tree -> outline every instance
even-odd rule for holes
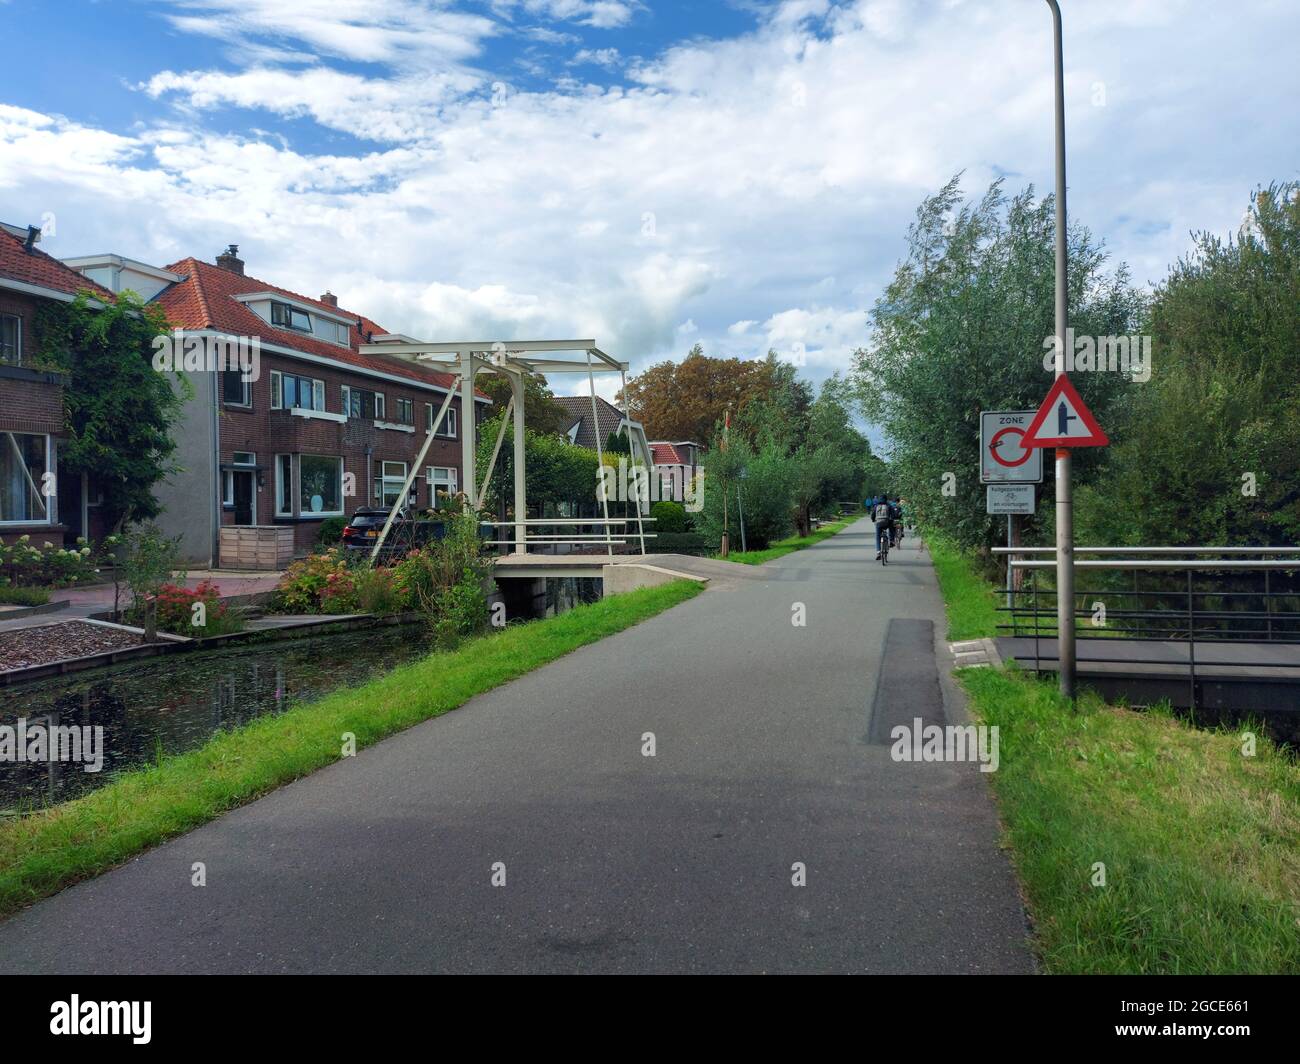
[[[554,401],[554,396],[544,378],[529,376],[524,379],[524,407],[526,428],[540,435],[558,435],[566,429],[572,419],[567,411],[559,404]],[[505,409],[511,396],[510,380],[504,375],[499,373],[483,373],[476,378],[476,386],[492,399],[493,413],[498,414]]]
[[[698,343],[680,363],[664,361],[627,380],[626,398],[633,418],[642,423],[650,439],[692,440],[706,445],[729,406],[734,419],[740,417],[749,403],[769,397],[774,385],[771,362],[775,359],[760,360],[718,359],[706,356]]]
[[[1300,542],[1300,182],[1258,190],[1235,239],[1199,233],[1192,253],[1178,261],[1153,296],[1147,330],[1152,335],[1152,380],[1137,388],[1126,421],[1113,434],[1104,483],[1078,494],[1080,534],[1103,542],[1142,544],[1271,544]]]
[[[586,504],[596,500],[598,460],[594,450],[576,446],[563,437],[542,434],[525,428],[525,467],[527,499],[529,506],[542,510],[562,504]],[[488,508],[502,515],[513,503],[513,425],[508,423],[485,503]],[[500,414],[481,426],[477,454],[477,482],[482,485],[500,425]],[[606,464],[617,461],[607,457]]]
[[[171,375],[152,368],[152,340],[169,329],[164,312],[155,304],[142,302],[131,292],[123,292],[115,302],[93,310],[84,291],[70,304],[43,303],[38,322],[42,360],[59,367],[69,378],[63,394],[67,413],[67,439],[60,444],[60,464],[70,472],[86,474],[102,496],[102,513],[109,527],[119,529],[127,523],[150,520],[162,512],[152,488],[179,467],[170,461],[177,447],[170,433],[193,389],[178,373],[175,388]]]
[[[751,549],[765,549],[772,541],[788,535],[792,526],[792,488],[790,459],[783,445],[770,437],[756,451],[744,437],[733,437],[726,450],[716,447],[705,454],[703,460],[705,471],[703,508],[695,517],[696,527],[714,550],[720,547],[725,508],[731,543],[737,546],[741,541],[737,500],[738,491],[743,509],[747,546]]]
[[[908,254],[871,313],[870,345],[856,353],[852,380],[867,416],[886,430],[892,442],[889,492],[905,495],[913,511],[923,513],[967,546],[995,543],[1001,527],[985,514],[985,494],[978,477],[979,411],[1035,408],[1051,385],[1052,371],[1044,368],[1044,340],[1054,334],[1054,204],[1051,196],[1036,200],[1032,187],[1008,199],[995,181],[978,202],[962,202],[958,176],[922,203],[908,233]],[[1136,331],[1143,304],[1123,265],[1106,272],[1107,256],[1085,228],[1072,225],[1068,234],[1070,319],[1077,335],[1128,335]],[[1077,373],[1072,378],[1088,405],[1104,424],[1114,424],[1137,386],[1121,373]],[[1095,476],[1103,458],[1079,451],[1074,470],[1080,484]],[[1030,536],[1044,517],[1028,521]]]

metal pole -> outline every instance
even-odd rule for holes
[[[1068,448],[1057,448],[1055,464],[1059,691],[1065,698],[1073,699],[1075,694],[1076,648],[1074,621],[1073,523],[1071,480],[1071,453]],[[1055,104],[1055,327],[1057,340],[1055,374],[1058,379],[1065,375],[1065,347],[1068,323],[1066,171],[1062,20],[1058,0],[1046,0],[1052,12],[1054,32]]]
[[[1014,555],[1008,554],[1007,559],[1006,584],[1006,605],[1009,610],[1013,608],[1013,589],[1012,582],[1014,569],[1011,564]],[[1012,526],[1013,516],[1007,515],[1007,546],[1009,551],[1013,546],[1013,531]]]
[[[526,486],[525,382],[522,373],[517,374],[511,373],[510,378],[513,403],[513,454],[515,529],[515,553],[527,554],[527,526],[523,523],[527,517]]]
[[[745,530],[741,492],[741,487],[738,483],[737,488],[737,497],[738,515],[742,548],[742,552],[747,552],[747,542]]]
[[[598,411],[594,389],[594,377],[591,352],[589,349],[586,353],[592,416],[592,428],[595,439],[598,459],[598,482],[600,486],[600,492],[606,542],[608,556],[613,557],[613,544],[610,531],[607,494],[604,485],[603,449],[600,434]]]
[[[368,559],[373,566],[385,542],[400,509],[408,503],[410,490],[432,442],[435,434],[455,394],[455,389],[451,388],[446,395],[432,426],[426,433],[424,442],[409,470],[400,494],[390,509],[388,516]],[[369,467],[371,458],[366,460]],[[368,474],[373,471],[368,468]]]
[[[459,363],[461,395],[460,428],[462,435],[462,490],[471,505],[476,498],[476,416],[474,394],[474,379],[476,371],[476,357],[472,351],[461,351],[457,353]]]

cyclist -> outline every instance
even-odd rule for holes
[[[887,497],[881,496],[875,503],[872,510],[872,516],[875,524],[876,534],[876,560],[882,560],[882,536],[892,536],[893,522],[893,511]]]
[[[895,497],[891,502],[893,538],[892,546],[896,547],[900,546],[903,538],[905,524],[902,503],[900,497]]]

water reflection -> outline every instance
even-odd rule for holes
[[[430,652],[423,626],[404,626],[315,638],[269,643],[264,646],[169,656],[39,683],[0,692],[0,724],[14,725],[21,716],[31,725],[103,727],[104,765],[100,773],[86,773],[78,764],[0,762],[0,810],[52,804],[77,797],[109,781],[113,773],[200,746],[217,730],[237,727],[261,716],[280,712],[290,704],[316,698],[339,687],[363,682],[376,674]]]

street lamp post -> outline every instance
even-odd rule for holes
[[[1057,448],[1055,454],[1057,595],[1059,689],[1062,695],[1072,699],[1075,692],[1076,650],[1074,617],[1073,521],[1071,479],[1071,451],[1067,448]],[[1055,377],[1065,376],[1065,346],[1068,326],[1066,173],[1062,17],[1057,0],[1046,0],[1052,12],[1054,32],[1055,103],[1055,315],[1056,350]]]

